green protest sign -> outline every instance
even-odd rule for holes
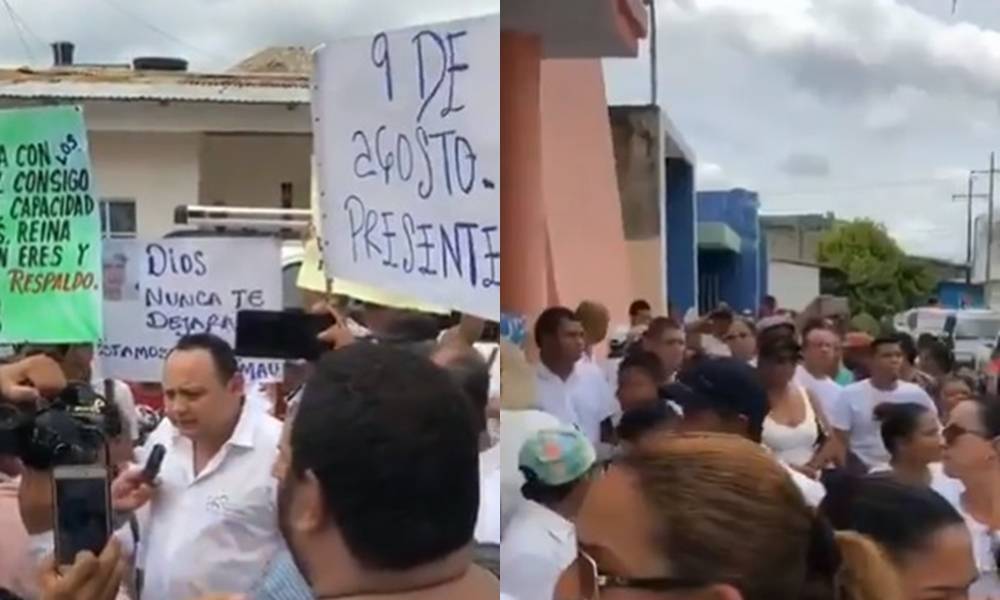
[[[97,342],[102,334],[102,317],[100,220],[93,185],[84,120],[79,106],[0,110],[0,342],[14,343],[25,342],[54,343]]]

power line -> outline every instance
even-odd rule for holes
[[[788,191],[768,191],[764,188],[758,192],[770,198],[774,197],[808,195],[824,195],[833,193],[866,191],[884,189],[922,187],[950,182],[951,178],[940,177],[942,178],[928,178],[905,180],[874,182],[823,189]]]
[[[189,43],[165,30],[144,18],[140,15],[125,8],[114,0],[102,0],[108,5],[117,11],[141,24],[147,28],[176,43],[207,56],[230,62],[231,58],[222,56]]]
[[[35,56],[26,39],[20,23],[20,20],[8,0],[2,0],[2,1],[12,25],[15,30],[24,50],[28,57],[30,63],[35,63]]]

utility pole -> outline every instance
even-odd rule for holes
[[[649,9],[650,23],[650,80],[651,92],[650,96],[651,102],[649,103],[655,107],[658,103],[658,81],[659,77],[658,54],[658,34],[657,11],[656,0],[644,0]]]
[[[990,283],[992,280],[992,251],[994,232],[994,201],[995,183],[994,179],[998,171],[996,167],[996,153],[991,151],[990,160],[990,167],[988,171],[973,171],[973,174],[981,174],[988,175],[989,181],[987,220],[986,274],[985,281],[987,303],[989,306],[990,290]]]
[[[968,194],[953,194],[952,201],[965,200],[967,203],[967,237],[966,284],[971,286],[972,280],[973,258],[973,199],[986,199],[990,196],[986,194],[974,194],[973,192],[975,175],[970,171],[968,182]]]

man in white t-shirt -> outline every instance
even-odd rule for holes
[[[867,379],[844,388],[828,417],[840,441],[870,469],[886,464],[891,458],[881,438],[880,427],[874,416],[875,407],[883,403],[915,403],[925,406],[937,415],[937,408],[928,394],[918,386],[899,380],[903,357],[899,341],[893,338],[879,338],[872,343],[871,377]]]
[[[573,312],[563,307],[554,307],[546,310],[539,316],[535,326],[535,338],[540,351],[540,363],[537,367],[536,384],[536,399],[540,409],[554,416],[567,425],[574,426],[586,435],[592,443],[598,443],[611,432],[611,417],[620,410],[617,402],[600,369],[595,365],[581,360],[585,347],[583,327]]]
[[[829,375],[835,371],[837,365],[836,348],[838,340],[835,332],[822,325],[818,325],[805,328],[803,335],[803,362],[797,369],[795,378],[797,383],[807,390],[820,404],[826,415],[834,411],[842,389]]]

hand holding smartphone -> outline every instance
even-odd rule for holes
[[[55,516],[55,540],[56,560],[59,566],[72,565],[80,552],[89,551],[95,556],[101,555],[112,534],[111,503],[111,493],[107,466],[102,464],[57,466],[53,471]]]

